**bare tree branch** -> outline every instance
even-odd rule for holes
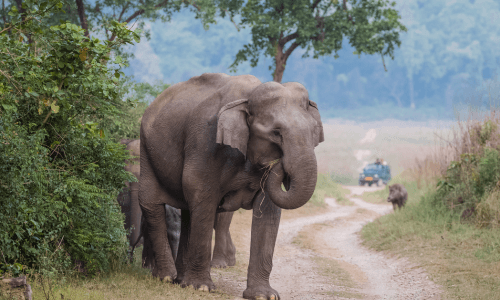
[[[144,9],[140,9],[134,13],[124,21],[129,24],[132,20],[141,15],[146,11]],[[168,3],[168,0],[166,0],[154,6],[154,8],[160,8],[164,6]],[[107,40],[112,41],[116,38],[116,37],[117,36],[113,33],[111,37]]]
[[[122,19],[123,15],[125,12],[130,2],[127,2],[123,8],[122,11],[119,16],[118,21],[119,22],[121,22],[121,17]]]
[[[292,40],[298,38],[296,37],[300,37],[299,36],[298,32],[296,32],[280,39],[280,45],[284,46],[287,43]]]
[[[286,51],[284,54],[284,60],[286,61],[291,54],[299,45],[298,43],[294,42]]]
[[[385,63],[384,57],[382,53],[381,52],[381,56],[384,68],[385,72],[387,72],[387,69]]]

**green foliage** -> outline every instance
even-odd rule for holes
[[[44,2],[24,1],[25,13],[21,16],[14,7],[10,13],[11,21],[9,30],[2,31],[0,38],[0,153],[0,220],[0,249],[2,253],[0,272],[9,271],[15,275],[27,268],[50,271],[47,257],[53,257],[58,268],[66,268],[68,254],[72,263],[79,263],[87,274],[92,274],[109,269],[111,262],[123,256],[127,246],[122,214],[115,198],[126,180],[132,180],[133,176],[123,170],[124,161],[129,155],[122,145],[114,142],[106,135],[102,121],[117,115],[124,105],[119,96],[117,87],[123,64],[113,50],[139,39],[138,34],[127,29],[124,24],[112,22],[109,30],[116,34],[116,40],[102,42],[95,38],[85,38],[81,28],[66,21],[56,26],[49,26],[46,21],[55,13],[60,13],[64,3],[57,0],[49,0]]]
[[[481,204],[481,202],[491,199],[492,193],[497,194],[497,185],[500,179],[500,152],[496,149],[487,147],[483,149],[482,154],[478,155],[467,153],[462,154],[460,161],[452,161],[447,169],[446,176],[438,182],[437,186],[439,195],[443,201],[450,209],[460,213],[466,210],[473,212],[479,204],[482,208],[482,213],[483,217],[489,213],[484,210],[486,208],[485,204]],[[492,215],[497,215],[497,211]],[[500,202],[497,198],[496,202]]]
[[[238,65],[245,61],[250,60],[252,68],[257,65],[260,55],[276,58],[280,55],[284,55],[283,65],[292,51],[298,47],[307,49],[303,57],[308,57],[311,51],[314,58],[335,53],[335,58],[339,57],[337,53],[341,48],[344,38],[348,38],[350,43],[356,50],[355,55],[380,53],[383,57],[387,55],[394,59],[394,47],[400,45],[399,35],[400,31],[406,31],[406,27],[399,22],[400,17],[388,0],[352,0],[346,1],[350,7],[344,6],[344,1],[321,0],[317,1],[301,0],[280,0],[264,1],[252,0],[246,2],[241,9],[241,27],[251,26],[252,43],[246,45],[237,53],[236,58],[230,68],[235,72]],[[276,69],[276,60],[274,65],[269,68]],[[285,44],[292,42],[285,50]]]

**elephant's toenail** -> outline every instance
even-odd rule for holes
[[[170,276],[166,276],[161,280],[164,282],[166,282],[171,283],[172,281],[171,277]]]
[[[270,300],[277,300],[277,299],[276,295],[271,295],[270,298]]]
[[[198,290],[200,291],[209,292],[209,290],[208,286],[204,285],[201,285]]]

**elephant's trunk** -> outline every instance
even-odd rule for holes
[[[275,164],[272,168],[266,181],[265,192],[269,195],[271,200],[279,207],[285,209],[295,209],[301,207],[310,199],[314,192],[317,180],[317,164],[315,155],[313,149],[308,149],[295,156],[289,157],[284,156],[281,161]],[[287,192],[282,190],[281,185],[284,181]]]

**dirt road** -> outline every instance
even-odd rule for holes
[[[404,259],[397,259],[369,250],[361,245],[358,233],[362,226],[380,216],[392,212],[392,205],[370,204],[355,196],[378,189],[377,187],[346,186],[351,192],[349,199],[355,204],[351,206],[339,206],[332,197],[325,199],[330,208],[323,214],[281,221],[274,258],[274,266],[271,275],[271,286],[279,292],[281,299],[439,299],[440,287],[429,280],[425,271],[413,265]],[[246,275],[243,271],[248,263],[248,253],[237,244],[239,252],[238,261],[245,261],[240,263],[238,272],[229,268],[225,270],[214,270],[211,275],[219,289],[240,299],[242,293],[246,286]]]

